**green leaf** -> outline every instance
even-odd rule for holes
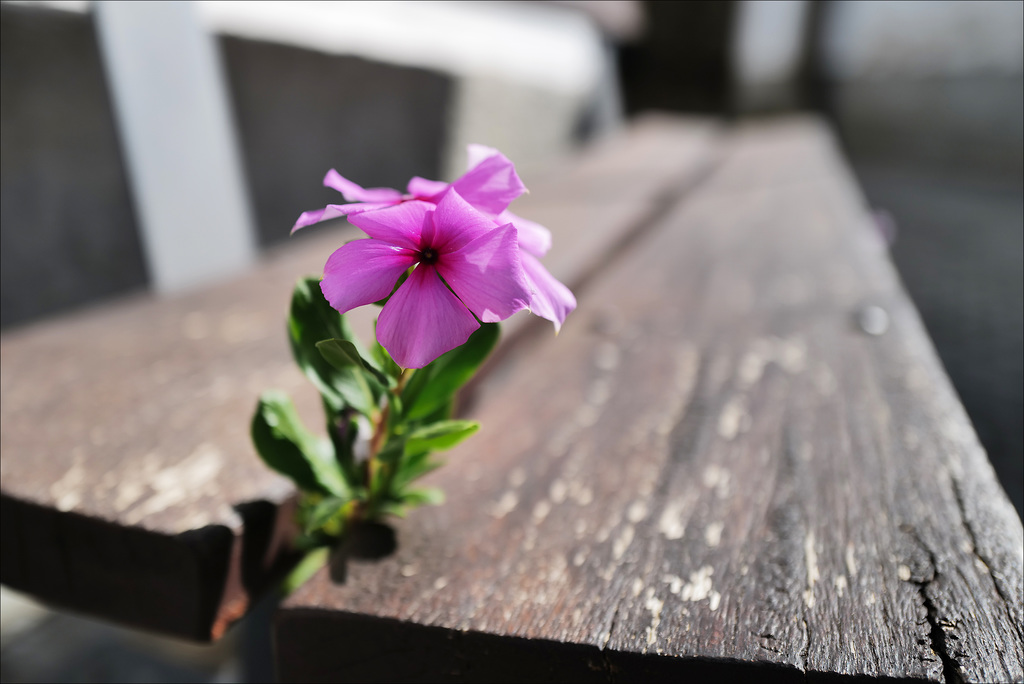
[[[477,421],[459,420],[448,420],[432,424],[413,431],[406,440],[404,451],[407,457],[432,451],[450,449],[479,430],[480,425]]]
[[[335,371],[332,383],[348,405],[367,416],[374,416],[378,410],[377,398],[383,393],[381,383],[387,384],[387,379],[377,371],[372,370],[361,359],[354,345],[350,341],[333,338],[317,342],[315,346],[323,358]]]
[[[284,594],[288,595],[308,581],[319,569],[326,565],[329,558],[330,548],[325,546],[311,551],[302,559],[283,581],[282,588]]]
[[[330,522],[334,518],[343,513],[343,508],[347,502],[346,499],[332,496],[328,496],[317,503],[309,513],[304,523],[305,533],[309,534],[322,528]]]
[[[377,511],[380,516],[389,515],[394,515],[400,518],[404,518],[408,511],[408,508],[403,503],[392,501],[381,502],[377,508]]]
[[[500,329],[497,323],[485,323],[469,337],[465,344],[443,355],[424,368],[416,371],[409,380],[402,394],[405,404],[407,419],[414,420],[424,418],[450,402],[455,392],[472,377],[497,343],[500,333]]]
[[[388,398],[391,408],[389,416],[389,426],[392,431],[400,433],[405,431],[405,425],[403,408],[404,404],[400,395],[393,393],[389,393]]]
[[[289,339],[294,358],[304,373],[320,391],[332,411],[338,412],[344,408],[344,401],[333,385],[334,370],[314,348],[317,341],[334,337],[342,337],[342,316],[328,305],[322,294],[317,280],[311,277],[298,280],[293,292],[288,323]]]
[[[392,464],[398,461],[402,457],[405,452],[405,447],[406,441],[404,437],[396,436],[388,440],[384,447],[377,454],[377,459],[383,463],[387,463]]]
[[[354,445],[359,433],[358,421],[354,420],[354,412],[349,411],[329,418],[327,424],[327,432],[334,449],[334,457],[351,489],[359,482],[360,476],[355,460]],[[332,415],[328,410],[328,416]]]
[[[452,416],[454,408],[454,400],[449,400],[421,419],[417,419],[420,423],[426,425],[449,420]]]
[[[296,361],[305,374],[323,395],[325,404],[334,414],[340,413],[347,405],[369,416],[376,408],[376,396],[368,400],[364,385],[356,378],[358,371],[353,367],[337,368],[327,361],[316,347],[317,342],[328,339],[338,339],[347,341],[355,348],[357,356],[366,356],[345,317],[333,309],[322,295],[318,279],[310,277],[299,280],[293,292],[288,325],[291,348]]]
[[[251,435],[258,454],[269,467],[292,479],[300,489],[325,493],[347,498],[351,493],[331,453],[330,442],[319,440],[305,429],[290,399],[285,394],[278,392],[266,392],[261,396],[251,423]]]
[[[397,380],[402,373],[402,368],[398,366],[384,347],[375,340],[371,352],[371,356],[381,370],[389,376]]]
[[[353,367],[361,369],[367,373],[383,386],[394,384],[393,380],[365,357],[361,353],[352,341],[343,339],[332,338],[317,342],[316,346],[325,359],[338,370],[345,370]]]
[[[437,488],[421,488],[423,489],[410,490],[402,493],[401,498],[403,503],[407,506],[432,505],[439,505],[444,503],[445,497],[443,491]]]
[[[440,467],[443,463],[439,461],[431,460],[429,451],[404,458],[401,464],[393,479],[391,487],[393,491],[401,491],[413,481]]]

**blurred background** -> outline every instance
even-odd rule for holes
[[[138,2],[2,2],[0,9],[2,183],[0,187],[0,326],[4,331],[140,291],[175,293],[239,272],[285,240],[298,213],[338,200],[320,181],[330,167],[366,186],[400,187],[412,174],[450,180],[463,172],[466,142],[495,145],[516,161],[524,179],[582,145],[612,133],[638,112],[655,109],[733,119],[813,111],[830,122],[880,224],[892,240],[892,256],[1018,514],[1024,505],[1024,267],[1024,4],[1017,2],[722,1],[718,2]],[[272,677],[268,629],[271,607],[260,608],[215,647],[192,646],[56,613],[3,589],[0,672],[3,681],[267,681]]]

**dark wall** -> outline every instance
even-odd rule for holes
[[[711,113],[723,113],[731,109],[730,42],[736,3],[729,0],[713,2],[682,2],[667,0],[649,0],[643,4],[646,15],[646,29],[638,41],[622,46],[619,51],[619,64],[625,108],[629,114],[650,109]]]
[[[1005,490],[1020,514],[1024,514],[1024,77],[1019,72],[920,76],[900,75],[871,79],[832,80],[820,70],[814,77],[814,102],[833,123],[870,205],[889,212],[897,225],[892,258]],[[829,4],[818,3],[818,30],[829,17]]]
[[[0,189],[0,270],[2,274],[2,328],[7,328],[148,286],[148,277],[96,33],[91,16],[8,4],[0,6],[2,107],[2,185]],[[452,88],[451,79],[434,73],[248,40],[222,37],[218,44],[225,67],[260,245],[284,241],[300,212],[342,200],[337,192],[321,187],[323,176],[332,167],[364,186],[401,186],[413,175],[440,175]]]
[[[113,295],[146,287],[147,277],[94,28],[89,16],[6,5],[0,6],[0,158],[0,326],[7,327]]]
[[[439,177],[445,141],[448,107],[452,89],[450,78],[419,69],[406,68],[237,38],[222,38],[220,43],[230,85],[261,245],[284,241],[300,212],[343,201],[338,192],[321,187],[323,176],[331,168],[365,187],[384,186],[402,188],[412,175]]]
[[[855,160],[855,168],[870,203],[887,211],[894,217],[898,231],[892,249],[893,259],[1003,486],[1020,514],[1024,511],[1024,265],[1024,202],[1020,182],[1013,178],[995,179],[956,172],[938,165],[925,169]]]

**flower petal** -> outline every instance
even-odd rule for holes
[[[479,324],[467,308],[444,284],[433,267],[420,264],[384,306],[378,319],[377,338],[400,367],[407,368],[422,368],[442,354],[465,343]]]
[[[321,289],[325,297],[332,307],[342,313],[356,307],[378,301],[389,295],[401,274],[416,262],[415,253],[380,240],[362,239],[347,243],[331,254],[325,266]]]
[[[340,175],[336,170],[332,169],[326,174],[322,185],[338,190],[350,202],[363,202],[380,203],[399,202],[402,198],[402,193],[396,189],[388,188],[364,188]]]
[[[507,209],[499,215],[497,219],[498,224],[512,223],[517,231],[520,248],[537,257],[543,257],[549,250],[552,243],[551,231],[539,223],[520,217]]]
[[[438,203],[433,218],[435,231],[429,245],[438,251],[445,252],[456,251],[475,239],[496,229],[497,225],[493,219],[476,210],[452,188],[444,194]]]
[[[343,205],[329,205],[323,209],[304,212],[300,216],[291,230],[291,234],[306,226],[331,219],[380,209],[392,206],[392,204],[354,203]]]
[[[416,176],[411,179],[407,186],[407,192],[417,199],[436,201],[440,196],[449,186],[447,182],[431,180]]]
[[[472,143],[467,146],[467,170],[471,170],[477,166],[483,161],[489,157],[502,154],[497,149],[479,144]]]
[[[495,150],[495,154],[485,158],[459,178],[452,185],[467,202],[479,210],[490,214],[497,215],[504,211],[512,201],[523,193],[526,189],[516,172],[513,163],[503,155]]]
[[[522,265],[533,294],[530,301],[530,308],[533,313],[554,323],[556,332],[558,332],[567,315],[576,308],[576,299],[570,290],[563,284],[551,275],[538,259],[529,254],[521,254]]]
[[[378,210],[352,215],[349,220],[371,237],[388,242],[394,245],[415,249],[419,248],[421,231],[426,213],[434,208],[432,204],[420,201],[408,201],[397,205],[385,207]]]
[[[530,291],[521,265],[516,230],[510,223],[490,231],[474,240],[455,252],[442,255],[436,266],[437,270],[466,306],[484,322],[496,322],[507,318],[517,311],[529,307]]]

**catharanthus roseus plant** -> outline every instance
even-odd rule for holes
[[[413,177],[405,193],[386,188],[364,189],[331,170],[323,182],[350,202],[303,213],[292,230],[342,215],[369,236],[340,246],[326,261],[323,278],[300,279],[293,293],[287,330],[295,360],[320,393],[326,418],[326,436],[319,437],[303,426],[288,396],[272,391],[262,395],[252,421],[252,438],[261,457],[272,468],[290,477],[301,491],[300,514],[304,543],[310,547],[333,545],[358,523],[402,514],[413,506],[442,501],[441,492],[415,487],[415,480],[440,465],[432,454],[453,447],[480,429],[477,422],[452,418],[454,395],[475,373],[498,340],[498,322],[525,308],[551,321],[557,330],[576,305],[572,293],[546,271],[540,260],[552,243],[548,229],[508,212],[508,204],[526,190],[511,162],[493,148],[471,145],[469,170],[452,184]],[[374,342],[366,347],[355,337],[344,313],[369,303],[381,306]]]

